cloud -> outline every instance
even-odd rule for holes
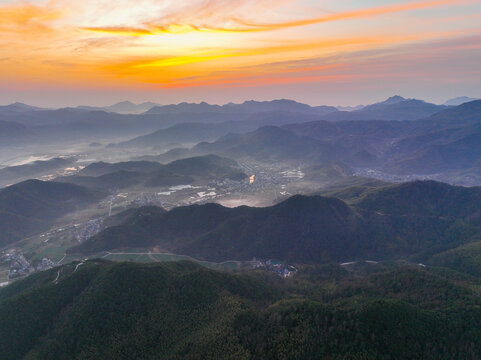
[[[481,77],[481,71],[476,69],[476,65],[481,59],[481,40],[481,31],[477,34],[452,37],[446,34],[445,38],[406,44],[393,48],[372,49],[348,52],[342,55],[328,56],[298,60],[259,64],[252,66],[232,69],[231,71],[221,71],[205,74],[194,79],[180,79],[162,84],[160,87],[178,89],[196,87],[233,87],[264,86],[280,84],[313,83],[360,82],[370,80],[375,82],[379,79],[404,79],[409,82],[412,78],[430,80],[436,78],[445,83],[469,81],[479,81]],[[473,54],[469,55],[469,51],[477,50],[477,55]],[[446,72],[446,67],[456,71]]]
[[[41,63],[44,64],[55,67],[68,68],[72,68],[76,67],[76,64],[72,63],[65,62],[52,60],[45,60]]]
[[[184,56],[170,57],[166,57],[159,59],[146,58],[137,60],[116,66],[134,69],[172,67],[199,63],[227,58],[261,56],[282,53],[316,51],[354,46],[360,46],[390,44],[418,39],[418,36],[404,36],[400,37],[386,36],[378,36],[376,37],[366,37],[335,39],[331,39],[312,41],[298,41],[281,45],[266,46],[240,49],[228,48],[213,50],[201,53],[194,53]]]
[[[40,34],[51,33],[53,30],[49,23],[62,17],[62,12],[57,9],[54,9],[52,3],[48,2],[45,6],[38,6],[26,3],[14,4],[0,5],[0,33],[11,33],[37,36]]]
[[[422,1],[376,7],[345,12],[318,17],[306,19],[270,24],[251,23],[243,21],[239,19],[235,19],[238,23],[247,27],[243,31],[265,31],[282,29],[323,23],[343,20],[358,19],[366,18],[376,16],[408,11],[425,9],[447,5],[458,5],[464,1],[460,0],[437,0],[435,1]]]
[[[443,59],[449,51],[465,54],[479,50],[479,37],[471,41],[460,39],[456,31],[475,32],[481,3],[466,10],[463,5],[477,2],[473,0],[396,0],[394,4],[370,7],[365,6],[381,1],[330,3],[339,8],[346,8],[344,4],[354,4],[349,11],[324,12],[319,16],[309,17],[305,14],[317,14],[313,8],[329,1],[295,0],[196,0],[186,1],[164,0],[136,0],[134,7],[131,0],[85,0],[78,2],[67,0],[32,0],[28,3],[19,1],[15,4],[0,5],[0,56],[4,57],[0,71],[0,78],[12,82],[56,84],[70,83],[74,86],[128,86],[132,88],[149,86],[166,88],[259,86],[266,84],[284,84],[347,81],[359,81],[369,74],[376,79],[376,65],[380,70],[388,69],[397,74],[395,61],[419,64],[425,61],[444,65],[447,73],[454,68],[460,73],[455,61],[448,65]],[[408,18],[413,21],[406,27],[404,12],[432,9]],[[386,22],[372,19],[390,14],[393,22],[392,26],[386,26]],[[437,7],[452,6],[453,12],[437,11]],[[361,23],[345,23],[357,19],[369,19]],[[307,26],[326,23],[321,29]],[[473,66],[461,60],[469,72]],[[452,43],[443,41],[450,36]],[[382,76],[391,76],[387,70]],[[274,34],[274,30],[285,30]],[[362,60],[366,67],[359,65]],[[438,43],[434,39],[444,39]]]
[[[395,13],[417,10],[449,5],[457,5],[472,2],[472,0],[436,0],[432,1],[421,1],[390,5],[337,13],[324,16],[277,23],[268,23],[250,22],[237,17],[229,17],[230,11],[225,15],[225,1],[207,1],[203,8],[195,10],[195,16],[192,15],[192,10],[168,15],[156,20],[148,20],[139,26],[131,27],[125,26],[83,27],[82,30],[126,36],[134,36],[159,35],[165,33],[210,32],[226,32],[237,33],[270,31],[317,24],[345,20],[359,19]],[[217,12],[224,15],[222,19],[217,16],[211,18]]]

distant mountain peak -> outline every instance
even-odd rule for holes
[[[16,103],[12,103],[11,106],[19,107],[28,108],[32,108],[33,106],[28,105],[24,103],[18,102],[14,102]]]
[[[391,105],[395,105],[408,101],[413,100],[415,99],[407,99],[403,97],[398,95],[394,95],[383,101],[369,105],[366,106],[362,109],[360,111],[376,108],[389,106]]]
[[[131,106],[135,106],[137,105],[130,101],[125,100],[127,101],[122,101],[114,104],[111,106],[127,105]]]
[[[444,105],[449,106],[457,106],[461,105],[465,103],[475,101],[480,99],[464,96],[460,96],[449,100],[444,103]]]
[[[387,104],[393,104],[401,102],[407,100],[407,99],[403,97],[398,95],[395,95],[390,97],[382,103]]]
[[[159,105],[151,102],[145,102],[140,104],[136,104],[130,101],[125,100],[127,101],[122,101],[115,104],[107,107],[103,109],[108,111],[129,114],[136,114],[144,112],[149,110],[154,107]]]
[[[39,110],[42,108],[34,106],[19,102],[14,102],[6,107],[18,109],[19,110]]]

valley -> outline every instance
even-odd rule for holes
[[[142,305],[136,326],[122,315],[118,319],[141,333],[136,339],[150,341],[145,328],[157,327],[145,318],[169,319],[167,313],[157,314],[160,305],[171,310],[173,337],[164,337],[166,346],[160,351],[181,359],[191,346],[202,346],[209,355],[221,348],[191,333],[195,327],[190,321],[183,323],[186,314],[198,316],[200,335],[228,344],[226,351],[241,351],[255,358],[257,339],[267,336],[284,344],[300,341],[285,338],[273,328],[302,332],[318,353],[363,354],[351,349],[352,340],[332,346],[353,332],[371,339],[370,354],[399,353],[397,338],[390,335],[379,343],[371,342],[378,326],[388,328],[406,317],[411,323],[402,328],[403,341],[433,331],[430,324],[444,322],[455,338],[432,332],[416,349],[416,354],[446,354],[446,346],[464,354],[476,354],[477,335],[462,341],[461,320],[473,335],[480,331],[475,323],[466,323],[466,314],[475,314],[480,298],[481,181],[476,142],[481,111],[479,100],[447,108],[396,97],[374,106],[350,112],[314,108],[287,101],[242,104],[235,110],[198,104],[181,104],[143,114],[122,115],[123,128],[109,135],[104,132],[118,115],[109,112],[107,124],[82,124],[90,135],[32,144],[20,150],[3,144],[0,173],[0,314],[13,308],[24,313],[40,308],[49,309],[39,328],[53,329],[43,338],[35,331],[20,335],[22,327],[13,331],[15,340],[3,330],[12,327],[12,321],[6,314],[0,322],[0,351],[21,356],[77,356],[48,339],[52,336],[71,338],[86,315],[98,320],[102,317],[92,304],[105,303],[107,313],[117,313],[131,302]],[[88,342],[96,355],[109,347],[107,358],[130,346],[130,332],[105,319],[93,326],[108,334],[105,341],[95,335]],[[278,342],[261,351],[280,356]],[[135,133],[130,132],[132,118],[145,124]],[[152,294],[153,308],[139,295],[146,291]],[[64,307],[80,309],[78,321],[70,310],[56,315]],[[328,345],[318,339],[331,336],[333,327],[338,330]],[[187,333],[187,343],[180,341],[174,331]],[[257,113],[249,107],[267,108],[273,113]],[[210,327],[226,329],[223,337]],[[59,134],[71,131],[62,124]],[[196,298],[193,310],[186,304]],[[285,106],[296,108],[282,113]],[[128,292],[126,299],[117,292]],[[355,330],[366,326],[366,333]]]
[[[481,360],[481,0],[366,0],[362,1],[292,0],[140,0],[0,0],[0,360]]]
[[[186,184],[158,187],[130,187],[119,189],[107,187],[108,191],[100,201],[96,203],[56,219],[54,225],[46,231],[16,241],[3,247],[3,254],[18,253],[27,258],[30,263],[36,264],[46,258],[56,266],[76,260],[82,260],[83,256],[67,254],[68,249],[94,236],[106,227],[104,223],[108,217],[131,208],[155,205],[168,210],[181,206],[214,202],[230,207],[245,205],[261,207],[277,203],[291,195],[288,190],[302,180],[304,174],[298,169],[289,167],[263,164],[251,161],[244,161],[237,164],[244,173],[255,175],[255,179],[251,184],[248,178],[240,181],[225,179],[213,179],[204,184]],[[81,173],[90,164],[97,164],[84,160],[88,155],[63,159],[54,171],[47,175],[43,175],[38,178],[45,181],[67,178]],[[88,257],[106,257],[113,260],[150,261],[158,261],[147,256],[148,252],[141,255],[134,251],[128,254],[96,254]],[[176,255],[157,253],[154,257],[179,260],[189,258],[182,255]],[[33,160],[45,170],[43,163],[48,160]],[[7,274],[1,282],[6,283],[10,280]]]

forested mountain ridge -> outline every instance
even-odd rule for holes
[[[15,241],[39,231],[47,230],[55,219],[62,216],[71,211],[80,209],[101,199],[106,194],[100,191],[90,189],[71,184],[67,184],[52,182],[45,182],[37,180],[29,180],[8,187],[0,191],[0,244],[5,245],[11,242]]]
[[[110,227],[70,251],[74,253],[94,253],[125,248],[149,248],[157,246],[174,253],[186,254],[201,259],[220,261],[232,259],[247,260],[253,257],[273,258],[300,263],[315,263],[338,262],[369,258],[386,259],[415,256],[423,258],[470,241],[481,233],[480,188],[464,188],[428,181],[387,186],[371,191],[350,205],[338,199],[315,196],[294,196],[274,206],[263,208],[250,208],[245,206],[236,208],[225,208],[217,204],[195,205],[176,208],[168,212],[151,212],[140,211],[138,216],[123,217],[126,221],[114,221],[115,226]]]
[[[316,359],[320,358],[343,359],[475,359],[481,356],[481,330],[480,295],[472,290],[480,281],[434,268],[428,270],[407,266],[373,266],[370,270],[350,272],[339,266],[303,267],[294,278],[281,280],[260,272],[237,275],[217,272],[186,262],[157,264],[111,263],[103,261],[89,261],[80,266],[75,263],[32,276],[0,291],[0,351],[3,359],[134,359],[216,359],[221,358],[244,359]]]
[[[75,175],[57,178],[56,181],[70,183],[95,188],[109,189],[116,188],[120,189],[135,186],[154,187],[171,186],[198,183],[207,183],[214,180],[227,180],[240,181],[244,180],[248,177],[240,168],[236,161],[214,155],[207,155],[203,156],[182,159],[174,161],[164,165],[156,162],[146,161],[133,161],[114,163],[106,163],[104,162],[92,163]]]

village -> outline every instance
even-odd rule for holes
[[[36,272],[43,271],[53,268],[56,264],[49,258],[45,258],[35,263],[28,261],[24,254],[14,249],[10,249],[12,250],[5,251],[0,254],[0,264],[9,265],[8,279],[9,281],[30,275]]]
[[[252,261],[252,269],[263,269],[276,274],[283,278],[287,278],[291,277],[297,273],[298,269],[292,265],[285,264],[277,260],[270,259],[268,260],[261,260],[254,258]]]

